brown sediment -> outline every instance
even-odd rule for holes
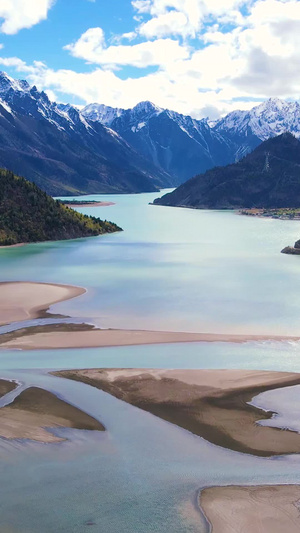
[[[235,370],[157,370],[129,369],[88,369],[84,370],[69,370],[54,372],[55,375],[83,382],[96,387],[116,397],[200,436],[212,443],[236,451],[265,457],[276,455],[300,453],[300,436],[297,432],[259,425],[256,421],[271,418],[274,414],[248,404],[254,396],[269,390],[300,384],[300,374],[276,372]]]
[[[17,387],[17,383],[15,382],[2,379],[0,379],[0,398],[4,396],[15,389]]]
[[[63,330],[50,325],[47,329],[42,330],[30,329],[30,334],[19,336],[15,335],[10,338],[6,337],[7,341],[1,343],[2,348],[29,350],[40,349],[75,348],[82,348],[143,345],[152,344],[198,342],[214,342],[241,343],[261,341],[299,341],[300,337],[292,336],[256,335],[200,333],[176,332],[141,330],[101,329],[94,328],[84,331],[75,328],[71,331],[67,329]]]
[[[35,387],[30,387],[24,391],[10,404],[0,409],[0,436],[9,439],[27,439],[36,440],[42,442],[52,442],[65,440],[51,433],[51,428],[58,427],[66,427],[79,429],[105,431],[104,427],[100,422],[76,407],[67,403],[48,391]],[[49,428],[48,431],[44,428]]]
[[[286,531],[290,533],[300,533],[300,485],[265,485],[263,486],[238,486],[216,487],[207,488],[201,491],[199,501],[203,511],[212,528],[212,533],[282,533]]]
[[[84,288],[66,285],[47,283],[25,282],[0,282],[0,325],[28,319],[37,318],[44,315],[45,311],[53,304],[76,297],[85,293],[86,291]]]
[[[96,202],[91,202],[83,203],[77,202],[79,203],[74,202],[68,203],[64,203],[65,206],[70,208],[79,207],[87,208],[90,207],[102,207],[114,205],[116,204],[113,202],[103,201],[105,202],[98,202],[94,201]]]

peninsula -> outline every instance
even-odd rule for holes
[[[122,230],[116,224],[84,215],[63,205],[58,201],[49,196],[34,184],[21,177],[15,175],[10,171],[0,168],[0,246],[13,245],[20,243],[39,242],[53,240],[61,240],[92,236],[119,231]]]

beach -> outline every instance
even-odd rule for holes
[[[199,436],[216,445],[236,451],[264,457],[287,454],[300,453],[300,435],[293,431],[259,425],[257,421],[271,418],[274,414],[248,404],[254,396],[269,390],[300,384],[300,374],[281,372],[234,370],[173,370],[141,369],[86,369],[84,370],[69,370],[53,372],[54,375],[86,383],[107,392],[115,397],[151,413],[167,421],[177,425]]]
[[[282,533],[287,530],[290,533],[298,533],[300,530],[300,516],[299,512],[300,490],[300,485],[273,485],[269,486],[239,486],[217,487],[208,488],[201,491],[199,500],[201,507],[212,527],[213,533]]]
[[[84,323],[82,324],[70,324],[35,326],[24,328],[8,334],[1,334],[0,339],[0,348],[5,349],[18,349],[25,350],[70,348],[84,348],[139,345],[173,343],[200,342],[215,342],[238,343],[265,341],[271,340],[276,341],[300,341],[300,336],[282,336],[271,334],[260,335],[246,334],[199,332],[194,333],[175,331],[159,331],[127,329],[100,329]],[[83,288],[74,286],[49,283],[17,282],[1,282],[0,287],[0,325],[8,323],[47,316],[47,311],[51,305],[82,295],[87,291]]]
[[[0,409],[0,436],[9,439],[29,439],[45,443],[54,442],[59,442],[66,439],[57,436],[45,428],[64,427],[89,430],[105,431],[105,428],[101,423],[86,413],[62,400],[53,394],[40,388],[34,387],[30,387],[18,395],[13,402],[6,406]]]
[[[21,281],[19,282],[0,282],[0,325],[7,324],[13,322],[36,318],[43,316],[50,306],[56,303],[76,297],[86,292],[84,288],[66,285],[48,283],[26,282]]]
[[[86,328],[82,328],[82,325],[72,324],[66,324],[63,328],[59,328],[55,325],[51,325],[40,327],[22,328],[22,335],[4,334],[0,336],[0,348],[5,349],[38,350],[36,349],[59,349],[107,347],[112,346],[128,346],[153,344],[202,342],[215,342],[238,343],[273,340],[274,341],[299,341],[300,337],[291,336],[257,335],[221,334],[207,333],[193,333],[138,330],[99,329],[86,325]]]

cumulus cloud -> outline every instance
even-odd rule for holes
[[[2,20],[0,27],[0,31],[6,34],[14,34],[24,28],[30,28],[41,21],[46,19],[49,10],[56,0],[1,0],[0,5],[0,22]]]
[[[131,45],[118,45],[106,46],[104,33],[102,29],[98,27],[89,29],[74,43],[66,45],[64,49],[70,51],[73,56],[83,59],[89,62],[101,65],[108,65],[114,68],[114,66],[129,65],[141,68],[145,68],[151,66],[157,66],[166,65],[175,61],[185,59],[189,57],[189,52],[187,46],[181,46],[176,40],[168,39],[158,39],[154,41],[147,41],[142,43]]]
[[[299,99],[300,92],[300,2],[296,0],[133,0],[135,27],[107,43],[103,30],[99,27],[89,29],[74,42],[66,45],[64,51],[93,65],[91,72],[76,72],[66,69],[54,70],[39,62],[28,65],[18,58],[1,58],[0,64],[12,67],[26,75],[33,84],[65,99],[69,96],[88,103],[95,101],[116,107],[131,107],[142,100],[151,100],[158,105],[200,118],[209,115],[213,118],[237,108],[247,109],[270,96]],[[139,68],[138,77],[130,77],[131,70],[126,70],[127,66]],[[151,66],[151,73],[143,70]]]

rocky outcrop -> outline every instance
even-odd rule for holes
[[[297,242],[296,240],[294,247],[288,246],[284,248],[281,252],[282,253],[294,255],[300,255],[300,240],[298,240]]]

